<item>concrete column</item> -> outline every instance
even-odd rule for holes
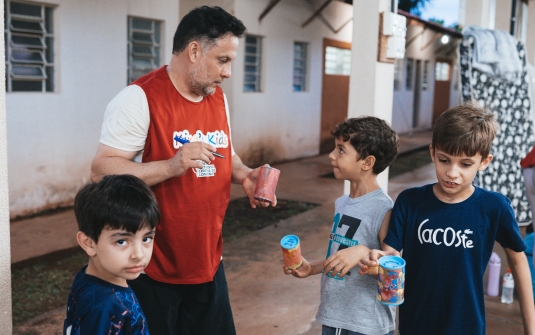
[[[535,2],[530,2],[528,6],[528,14],[527,33],[526,40],[527,60],[531,65],[535,64]]]
[[[7,168],[7,143],[6,110],[5,77],[5,53],[4,49],[0,56],[0,84],[2,88],[0,91],[0,237],[3,241],[0,244],[0,329],[3,334],[12,334],[12,315],[11,292],[11,267],[10,244],[10,231]],[[4,24],[4,14],[2,13],[0,21],[3,30]],[[4,30],[0,38],[2,47],[4,45]],[[0,0],[0,4],[3,12],[4,6],[4,1]]]
[[[371,1],[367,0],[353,0],[353,20],[352,53],[348,110],[348,117],[354,117],[362,115],[371,115],[384,119],[390,124],[392,120],[393,92],[394,64],[377,62],[379,25],[379,13],[390,11],[390,1],[386,0]],[[386,193],[388,184],[388,169],[378,176],[378,180],[381,187]],[[349,185],[346,181],[344,192],[349,194]]]
[[[464,27],[472,25],[476,25],[480,27],[485,28],[494,29],[496,20],[496,0],[462,0],[460,3],[459,20],[459,24]]]

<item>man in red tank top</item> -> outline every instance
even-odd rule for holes
[[[173,42],[173,54],[170,63],[138,79],[124,89],[111,101],[106,110],[99,146],[91,168],[91,180],[98,180],[105,174],[133,174],[150,185],[158,201],[162,217],[156,232],[153,256],[143,275],[129,283],[136,294],[146,316],[151,333],[159,335],[172,334],[226,335],[235,333],[222,261],[222,223],[229,202],[231,182],[241,184],[253,207],[267,205],[252,198],[259,169],[252,169],[244,165],[232,148],[226,98],[219,86],[223,80],[231,75],[231,62],[235,59],[240,38],[246,30],[242,22],[220,8],[204,6],[194,9],[183,18],[176,31]],[[141,162],[134,158],[142,151]],[[215,151],[227,158],[214,157]]]

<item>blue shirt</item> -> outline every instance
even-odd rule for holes
[[[525,251],[526,246],[523,241],[509,200],[503,195],[476,187],[474,193],[465,201],[454,204],[448,204],[441,201],[434,195],[432,184],[426,186],[405,190],[398,197],[393,209],[388,232],[383,242],[399,251],[403,250],[402,256],[406,261],[405,301],[399,308],[399,327],[400,335],[434,334],[485,335],[485,314],[483,277],[496,240],[504,247],[519,252]]]
[[[130,287],[123,287],[115,285],[85,273],[86,265],[77,274],[72,285],[68,300],[67,315],[64,324],[63,335],[84,335],[111,334],[118,335],[129,334],[149,335],[146,319],[135,295]]]

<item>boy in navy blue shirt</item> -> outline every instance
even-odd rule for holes
[[[535,334],[535,313],[529,268],[524,251],[526,246],[523,241],[509,200],[501,194],[476,187],[471,183],[478,172],[487,168],[493,156],[489,153],[498,128],[494,116],[471,102],[453,108],[443,113],[435,122],[430,153],[435,166],[438,183],[405,190],[399,195],[393,209],[387,235],[384,240],[383,251],[372,250],[368,256],[359,263],[360,272],[376,272],[369,269],[377,265],[377,258],[386,254],[401,254],[406,261],[405,300],[399,309],[399,335],[433,334],[486,335],[483,276],[496,240],[504,247],[514,277],[521,310],[525,334]]]
[[[149,331],[145,317],[136,297],[127,282],[138,277],[150,260],[152,253],[155,226],[159,223],[160,216],[156,200],[150,188],[139,178],[129,175],[104,176],[99,183],[89,183],[79,191],[75,198],[74,209],[79,228],[77,240],[89,257],[88,265],[84,266],[75,277],[68,300],[67,315],[64,324],[63,335],[94,334],[133,334],[148,335]]]

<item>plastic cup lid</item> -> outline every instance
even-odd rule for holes
[[[392,269],[392,270],[396,269],[400,269],[405,267],[406,263],[404,259],[400,257],[396,256],[384,256],[378,259],[379,266],[380,266],[387,269]]]
[[[287,249],[291,249],[296,247],[299,243],[299,238],[295,235],[287,235],[282,238],[280,243],[283,248]]]

